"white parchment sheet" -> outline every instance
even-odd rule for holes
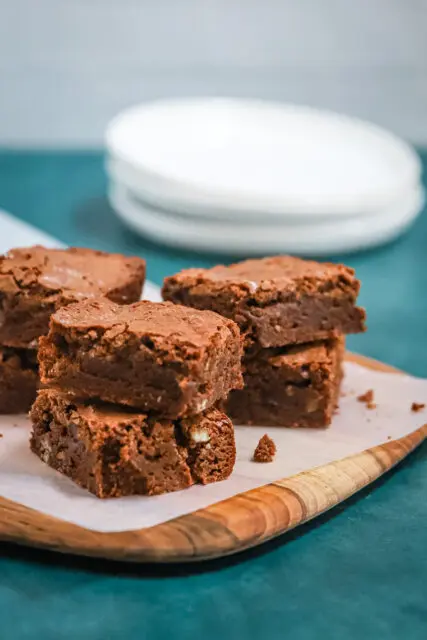
[[[340,410],[329,429],[323,430],[293,430],[276,428],[236,427],[237,461],[232,477],[226,481],[206,486],[194,486],[184,491],[153,497],[135,497],[105,500],[96,498],[42,463],[29,449],[30,422],[25,416],[0,416],[0,495],[47,514],[90,529],[105,532],[129,530],[152,526],[204,507],[256,487],[359,452],[371,447],[408,434],[427,422],[427,410],[413,414],[410,409],[412,402],[427,403],[427,381],[406,376],[375,372],[347,362],[343,396],[340,403]],[[54,238],[0,210],[2,234],[0,238],[0,254],[15,246],[28,246],[37,243],[53,247],[64,246]],[[259,438],[266,432],[273,437],[278,449],[275,461],[269,464],[252,463],[252,455]],[[375,391],[376,409],[370,410],[355,398],[371,388]],[[160,300],[160,289],[148,281],[144,288],[144,297],[155,301]]]
[[[0,416],[0,483],[0,495],[4,497],[50,515],[96,531],[113,532],[149,527],[204,507],[250,489],[350,455],[371,447],[408,434],[427,422],[427,409],[416,413],[411,412],[411,402],[427,403],[427,381],[406,376],[375,372],[347,362],[344,390],[339,413],[334,419],[330,428],[323,430],[298,430],[258,427],[236,427],[237,461],[232,477],[223,482],[205,486],[194,486],[184,491],[153,497],[135,497],[101,500],[93,496],[45,465],[29,450],[28,441],[31,426],[25,416]],[[278,450],[274,463],[258,465],[251,460],[254,449],[260,437],[267,432],[274,439]],[[355,398],[370,388],[374,389],[377,407],[370,410]]]

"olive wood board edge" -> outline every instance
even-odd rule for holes
[[[0,540],[66,553],[135,562],[178,562],[204,560],[225,556],[253,547],[284,533],[322,514],[368,485],[399,463],[427,437],[427,424],[403,438],[385,443],[360,453],[235,496],[206,508],[155,526],[139,530],[109,533],[92,531],[47,515],[9,500],[0,497]],[[347,354],[347,359],[373,369],[391,372],[396,371],[385,364],[352,354]]]

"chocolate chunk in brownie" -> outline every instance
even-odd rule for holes
[[[36,351],[4,347],[0,347],[0,414],[11,414],[26,413],[35,399],[38,385],[38,373],[37,356]]]
[[[163,289],[164,299],[196,308],[213,310],[236,321],[249,342],[256,342],[263,347],[275,347],[326,339],[341,334],[361,332],[365,330],[365,311],[355,305],[360,285],[351,268],[341,265],[313,262],[287,256],[280,256],[256,260],[249,260],[229,266],[219,266],[209,269],[188,269],[165,279]]]
[[[145,301],[121,307],[105,299],[95,301],[87,300],[61,309],[53,315],[48,336],[40,339],[39,356],[41,380],[47,385],[59,387],[80,396],[131,406],[172,418],[199,413],[227,396],[230,389],[242,387],[241,364],[241,339],[238,327],[234,322],[212,312],[195,310],[169,303],[154,303]]]
[[[207,483],[222,480],[228,477],[233,469],[235,458],[234,430],[231,421],[218,409],[211,409],[197,416],[193,420],[173,421],[154,417],[105,404],[98,405],[75,400],[70,396],[51,389],[43,389],[39,393],[31,411],[33,430],[30,444],[34,453],[44,462],[101,498],[135,495],[154,495],[187,488],[195,483]]]
[[[344,350],[344,340],[341,338],[312,344],[281,348],[258,349],[248,353],[243,360],[244,378],[245,386],[243,390],[233,391],[225,405],[225,409],[237,424],[291,427],[324,427],[330,424],[338,399],[343,374],[342,365]]]
[[[276,446],[273,440],[266,434],[263,435],[259,441],[256,448],[254,452],[253,461],[261,463],[267,463],[272,462],[276,453]]]
[[[0,257],[0,344],[21,348],[34,348],[38,337],[47,333],[50,315],[61,307],[86,298],[96,298],[104,296],[120,304],[132,303],[140,299],[145,276],[145,261],[139,258],[101,252],[83,248],[49,249],[39,246],[29,248],[15,249]]]

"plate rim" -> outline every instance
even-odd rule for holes
[[[390,131],[370,122],[330,110],[301,105],[271,101],[220,97],[198,97],[157,100],[133,106],[119,113],[107,126],[105,137],[106,148],[110,156],[118,158],[135,169],[146,193],[154,203],[169,203],[170,206],[187,208],[197,206],[200,212],[210,212],[214,209],[227,208],[235,212],[249,212],[256,213],[268,211],[269,215],[295,215],[295,212],[314,216],[325,215],[331,216],[341,215],[344,210],[350,215],[363,210],[366,205],[358,197],[348,196],[341,201],[335,200],[321,205],[311,202],[309,206],[300,202],[286,202],[280,198],[258,199],[251,194],[249,198],[238,191],[223,189],[209,189],[197,187],[194,183],[172,177],[153,169],[147,162],[129,155],[117,141],[121,126],[126,126],[126,119],[139,114],[149,113],[158,108],[181,108],[190,106],[225,105],[246,109],[262,109],[278,111],[283,114],[298,113],[305,117],[325,118],[332,122],[343,123],[347,126],[356,127],[377,137],[378,141],[383,141],[394,146],[400,152],[402,168],[396,174],[396,179],[391,187],[368,202],[368,208],[385,206],[410,185],[420,182],[421,164],[419,156],[411,145]]]

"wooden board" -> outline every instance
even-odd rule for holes
[[[374,481],[402,460],[427,437],[427,424],[411,434],[398,440],[389,442],[336,462],[252,490],[193,513],[147,529],[117,533],[98,533],[67,523],[0,497],[0,539],[60,552],[138,562],[170,562],[193,561],[225,556],[254,546],[288,531],[326,511]],[[378,370],[393,371],[389,366],[348,353],[348,359]]]

